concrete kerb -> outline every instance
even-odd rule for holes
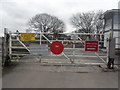
[[[102,64],[98,66],[102,68],[104,72],[111,72],[120,71],[120,67],[118,65],[114,65],[114,69],[108,69],[108,68],[106,64]]]

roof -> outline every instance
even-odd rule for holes
[[[103,19],[107,19],[112,17],[113,15],[113,13],[120,13],[120,9],[114,9],[110,10],[107,10],[107,11],[103,13],[102,18]]]

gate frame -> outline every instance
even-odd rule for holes
[[[40,44],[43,44],[41,43],[43,40],[42,39],[43,36],[50,44],[52,41],[55,41],[55,40],[50,40],[44,34],[53,34],[53,33],[37,33],[40,34]],[[101,36],[105,34],[93,34],[93,33],[65,33],[65,34],[70,34],[75,36],[75,35],[101,35]],[[11,35],[10,36],[12,36],[12,34],[16,34],[17,38],[18,41],[22,44],[24,48],[30,52],[30,50],[28,48],[22,41],[20,41],[20,39],[19,39],[19,33],[10,33]],[[96,51],[95,54],[98,58],[100,58],[104,63],[107,64],[107,62],[104,59],[102,59],[102,57],[106,57],[106,56],[99,56],[99,54]],[[71,61],[71,63],[74,63],[74,59],[73,60],[71,58],[68,57],[69,55],[66,55],[64,52],[62,52],[62,55],[65,56],[67,59]],[[74,38],[74,40],[57,40],[57,41],[62,41],[62,44],[64,41],[70,41],[76,43],[79,40],[76,40],[76,38]],[[68,49],[73,49],[73,57],[77,56],[75,55],[75,49],[77,49],[75,48],[75,44],[73,44],[73,48],[68,48]],[[79,42],[81,42],[83,44],[83,42],[86,42],[82,40],[80,37],[78,38],[80,40]],[[12,50],[9,50],[9,52],[11,55],[12,56]],[[10,38],[10,43],[12,41],[12,38]],[[10,45],[10,49],[12,48],[12,45]],[[105,42],[100,40],[99,42]],[[64,33],[59,33],[59,34],[64,34]],[[44,40],[44,41],[46,41]],[[51,54],[52,55],[52,54]],[[92,56],[91,57],[92,57]]]

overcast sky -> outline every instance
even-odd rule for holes
[[[0,33],[3,33],[3,28],[6,27],[10,29],[8,30],[14,31],[18,30],[20,31],[24,31],[28,28],[27,23],[31,17],[32,17],[39,13],[47,13],[56,16],[64,21],[67,27],[66,30],[69,31],[74,30],[71,27],[69,23],[69,18],[74,14],[79,13],[77,12],[82,12],[102,10],[104,11],[112,9],[117,9],[118,7],[118,1],[120,1],[120,0],[0,0]]]

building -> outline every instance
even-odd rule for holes
[[[117,40],[115,41],[116,47],[116,48],[120,48],[120,9],[111,9],[113,10],[108,10],[104,13],[102,18],[104,19],[104,47],[106,47],[106,41],[108,40],[106,40],[109,34],[109,32],[110,28],[113,32],[113,37]]]
[[[26,33],[32,33],[32,30],[28,29],[26,29]]]

